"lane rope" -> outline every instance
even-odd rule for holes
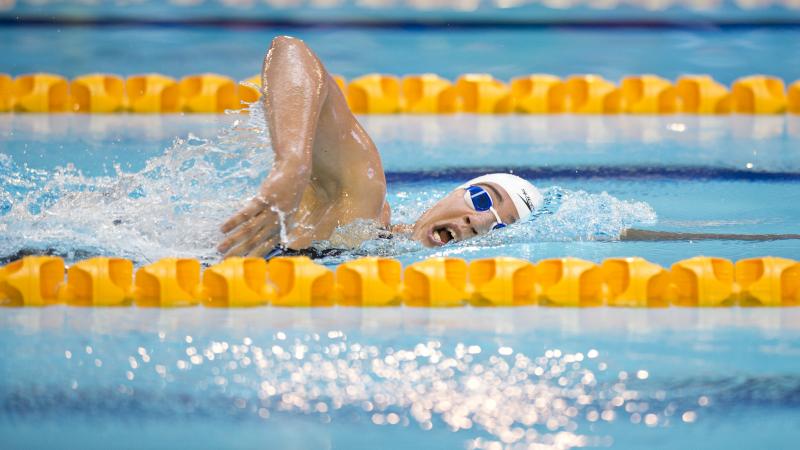
[[[452,81],[433,74],[409,75],[401,78],[393,75],[369,74],[348,81],[338,75],[333,78],[345,94],[351,109],[358,114],[448,114],[457,113],[492,114],[756,114],[800,114],[800,79],[787,86],[783,79],[765,75],[753,75],[739,78],[728,87],[706,75],[686,75],[673,81],[654,75],[629,75],[616,84],[598,75],[574,75],[564,78],[546,74],[533,74],[516,77],[506,83],[488,74],[465,74]],[[56,74],[36,73],[13,77],[0,73],[0,112],[59,113],[220,113],[230,110],[238,110],[259,99],[261,92],[259,75],[239,82],[228,76],[210,73],[187,76],[179,79],[159,74],[132,75],[126,78],[111,74],[87,74],[70,80]]]
[[[434,257],[402,267],[400,262],[391,258],[367,257],[342,263],[333,271],[305,257],[253,258],[230,258],[202,270],[200,261],[187,258],[166,258],[135,269],[130,259],[98,257],[80,261],[68,267],[61,258],[52,256],[27,256],[0,268],[0,307],[33,307],[60,304],[89,307],[137,306],[142,307],[254,307],[268,305],[287,307],[325,307],[329,306],[372,307],[400,306],[417,307],[511,307],[537,305],[547,307],[665,307],[800,306],[800,261],[776,257],[756,257],[733,262],[724,258],[700,256],[678,261],[668,269],[639,257],[610,258],[598,263],[572,257],[545,259],[535,263],[520,258],[500,257],[467,261],[458,258]]]

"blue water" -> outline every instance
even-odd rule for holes
[[[800,240],[757,242],[735,241],[621,242],[618,234],[628,227],[687,232],[772,234],[798,233],[800,190],[800,118],[792,116],[766,117],[582,117],[560,116],[477,117],[464,115],[432,117],[369,116],[361,119],[380,150],[388,180],[389,198],[395,223],[413,223],[423,211],[460,182],[490,170],[511,170],[533,181],[545,194],[548,206],[533,220],[484,237],[431,250],[399,236],[391,240],[375,239],[375,227],[364,224],[346,227],[318,247],[356,247],[342,256],[321,261],[331,265],[366,254],[380,254],[411,263],[437,254],[470,258],[511,255],[535,260],[568,255],[599,261],[606,257],[641,255],[665,266],[700,253],[734,259],[770,255],[798,258]],[[220,257],[213,249],[222,237],[217,226],[251,196],[269,169],[272,155],[257,116],[235,114],[216,116],[121,117],[117,116],[1,116],[0,125],[4,138],[0,143],[0,256],[7,258],[26,252],[54,251],[71,261],[96,254],[121,255],[142,264],[166,256],[188,256],[212,263]],[[367,241],[359,245],[346,239],[353,234]]]
[[[585,311],[537,308],[422,311],[408,308],[290,310],[271,307],[244,311],[53,308],[0,310],[0,432],[4,448],[153,448],[330,449],[549,448],[756,448],[793,449],[800,435],[796,426],[800,409],[800,309],[651,310],[601,309]],[[570,254],[598,261],[607,256],[641,255],[665,265],[701,253],[737,258],[769,254],[798,258],[798,241],[634,243],[616,241],[612,234],[629,225],[658,229],[760,233],[798,231],[798,123],[795,117],[662,118],[494,117],[455,116],[422,118],[370,117],[362,119],[380,149],[389,178],[389,197],[398,220],[412,220],[431,202],[467,176],[486,167],[516,169],[547,191],[548,213],[503,233],[433,251],[403,240],[372,242],[326,265],[370,251],[395,257],[406,264],[438,253],[462,257],[513,255],[533,259]],[[23,250],[55,250],[71,261],[94,254],[118,254],[142,263],[167,255],[193,256],[213,263],[218,224],[255,188],[271,161],[257,122],[241,115],[138,117],[0,115],[0,256]]]
[[[0,439],[2,449],[77,448],[405,449],[736,448],[795,449],[800,435],[800,309],[647,310],[609,309],[577,310],[544,308],[425,310],[407,308],[367,309],[144,310],[57,308],[0,310]],[[367,223],[345,228],[322,246],[339,246],[355,234],[367,242],[323,263],[330,266],[367,253],[391,256],[406,264],[439,254],[467,258],[508,255],[532,259],[569,255],[599,261],[606,257],[640,255],[665,266],[700,253],[738,259],[766,254],[800,259],[800,241],[620,242],[616,236],[627,227],[680,231],[738,233],[797,233],[800,222],[800,116],[659,117],[473,116],[429,117],[373,116],[360,118],[382,152],[395,221],[412,222],[426,207],[465,179],[489,170],[512,170],[534,182],[546,194],[547,208],[531,221],[479,239],[429,250],[399,236],[391,240],[372,239],[376,230]],[[219,224],[253,193],[273,161],[259,115],[156,116],[8,115],[0,115],[0,260],[28,252],[54,252],[70,262],[96,254],[125,256],[140,265],[165,256],[188,256],[215,263]],[[372,71],[399,73],[435,71],[450,77],[466,71],[487,71],[504,78],[527,72],[598,72],[614,80],[627,73],[654,72],[671,78],[686,72],[710,73],[725,83],[755,71],[799,79],[797,29],[619,30],[552,28],[514,31],[293,29],[310,43],[335,72],[350,76]],[[260,58],[275,30],[12,27],[0,29],[0,72],[54,71],[69,76],[92,71],[190,73],[216,70],[241,78],[257,72]]]
[[[274,35],[289,34],[304,39],[319,55],[330,71],[350,78],[374,72],[402,74],[434,72],[452,79],[463,73],[484,72],[506,80],[512,77],[532,73],[550,73],[562,76],[579,73],[596,73],[615,81],[629,74],[653,73],[672,80],[683,74],[707,73],[727,84],[740,77],[755,74],[775,75],[789,82],[800,79],[800,27],[775,28],[757,27],[665,29],[631,28],[565,28],[553,27],[522,29],[485,28],[476,29],[450,28],[370,29],[345,28],[129,27],[18,27],[0,27],[0,71],[14,75],[31,72],[48,71],[71,77],[86,73],[105,72],[123,75],[146,72],[158,72],[176,76],[207,72],[219,72],[242,80],[258,73],[266,50]]]
[[[423,0],[409,1],[379,0],[365,1],[351,0],[303,1],[283,0],[209,0],[205,1],[157,0],[93,0],[89,2],[65,2],[58,0],[8,0],[0,4],[0,19],[62,19],[95,20],[101,19],[146,20],[198,20],[283,21],[314,23],[405,21],[426,21],[439,23],[480,22],[500,21],[509,23],[583,21],[594,22],[598,21],[717,22],[743,21],[747,23],[765,21],[797,23],[798,5],[790,0],[776,0],[769,2],[757,2],[742,0],[697,1],[665,0],[655,2],[644,0],[606,0],[601,2],[589,0],[552,0],[540,2],[477,0]]]
[[[0,316],[0,432],[6,449],[58,448],[196,448],[277,449],[528,448],[565,449],[581,447],[627,449],[644,448],[794,448],[800,433],[796,425],[800,403],[800,310],[566,310],[527,308],[508,310],[323,309],[195,310],[93,310],[58,307],[44,310],[5,310]]]

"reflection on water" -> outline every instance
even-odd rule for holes
[[[271,431],[290,423],[300,423],[321,439],[351,448],[360,432],[380,439],[382,448],[402,448],[419,438],[442,448],[523,449],[565,449],[589,446],[637,447],[628,436],[637,435],[644,440],[663,439],[672,447],[692,442],[679,429],[713,434],[719,425],[743,416],[789,430],[779,414],[795,416],[800,405],[798,370],[798,315],[792,310],[713,311],[559,310],[531,308],[441,311],[392,308],[377,310],[342,309],[225,311],[221,310],[103,310],[55,308],[9,310],[0,321],[0,338],[13,351],[3,354],[0,375],[0,426],[54,420],[103,428],[168,420],[183,426],[213,422],[218,436],[232,436],[252,423]],[[273,449],[309,442],[312,436],[274,434],[269,442]],[[98,439],[94,433],[75,433],[72,444]],[[253,437],[240,435],[242,448],[261,448]],[[142,436],[137,442],[146,447],[162,438],[157,435]],[[656,430],[673,430],[665,436]]]

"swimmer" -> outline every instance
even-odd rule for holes
[[[471,238],[514,223],[529,216],[542,202],[542,196],[532,184],[511,174],[491,174],[469,181],[440,200],[412,225],[390,225],[391,211],[386,199],[386,182],[379,154],[372,140],[349,109],[344,96],[317,56],[300,40],[288,37],[277,37],[273,41],[263,63],[262,78],[264,110],[275,156],[273,167],[254,198],[222,225],[221,229],[227,236],[217,249],[227,256],[264,256],[280,245],[286,249],[305,249],[315,241],[328,239],[337,227],[359,220],[371,220],[392,233],[402,233],[430,248]]]
[[[226,237],[217,249],[226,256],[272,256],[296,253],[311,246],[312,242],[329,239],[337,227],[361,220],[373,221],[389,233],[406,234],[426,247],[436,247],[486,234],[524,219],[542,205],[543,199],[537,188],[522,178],[509,174],[488,174],[466,182],[438,201],[413,224],[391,225],[391,211],[386,199],[386,182],[380,157],[374,143],[350,110],[343,94],[320,60],[301,40],[281,36],[273,40],[264,60],[262,72],[262,99],[272,146],[275,155],[272,169],[255,196],[220,227]],[[734,238],[738,235],[707,235],[628,230],[619,238],[630,240],[653,240]],[[761,235],[759,240],[797,238],[797,235]]]

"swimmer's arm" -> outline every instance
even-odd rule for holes
[[[317,124],[322,106],[327,96],[329,77],[321,63],[302,41],[286,37],[276,37],[264,61],[262,73],[263,99],[266,120],[275,157],[274,165],[267,178],[262,184],[258,195],[220,227],[223,233],[230,233],[217,249],[228,256],[241,255],[261,255],[275,245],[279,229],[279,212],[285,217],[295,213],[309,182],[313,147]]]
[[[298,205],[310,178],[312,153],[318,120],[323,103],[327,95],[327,73],[318,59],[302,41],[282,36],[274,39],[270,50],[265,58],[262,71],[262,94],[265,116],[275,157],[274,165],[268,177],[262,185],[261,194],[266,201],[276,205],[282,203],[287,206],[286,214]]]
[[[795,239],[800,239],[800,234],[730,234],[669,232],[634,229],[628,229],[621,232],[620,240],[627,241],[684,241],[707,240],[731,240],[754,241],[765,241]]]

